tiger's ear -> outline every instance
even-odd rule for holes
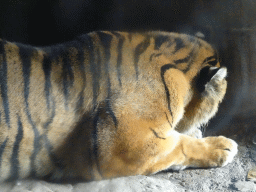
[[[199,92],[203,92],[205,90],[205,86],[208,82],[212,80],[219,81],[224,79],[227,75],[227,69],[224,67],[220,68],[214,67],[212,67],[207,66],[202,69],[201,70],[196,80],[196,85]]]
[[[205,35],[201,32],[199,31],[195,33],[195,36],[202,39],[205,39]]]

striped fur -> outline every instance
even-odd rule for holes
[[[215,137],[201,138],[193,135],[202,124],[206,123],[216,112],[226,90],[226,69],[220,67],[215,50],[208,44],[199,38],[181,34],[162,32],[134,33],[114,32],[104,32],[100,31],[83,35],[70,42],[46,47],[36,47],[0,40],[0,177],[1,181],[30,177],[46,178],[57,180],[72,178],[80,178],[88,180],[96,180],[121,176],[141,174],[151,174],[168,168],[205,167],[222,166],[231,161],[236,153],[236,142],[223,137]]]

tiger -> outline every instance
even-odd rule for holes
[[[20,179],[33,178],[45,179],[53,181],[61,181],[72,179],[81,179],[86,181],[107,179],[126,176],[154,174],[164,170],[182,170],[189,167],[200,168],[222,167],[231,162],[237,153],[237,142],[223,136],[202,137],[201,126],[207,124],[216,113],[221,102],[226,92],[227,84],[227,69],[220,65],[217,50],[204,40],[195,36],[173,32],[156,31],[140,32],[97,31],[81,35],[70,41],[42,47],[0,40],[0,180],[4,182]]]

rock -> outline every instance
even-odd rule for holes
[[[170,181],[165,179],[151,178],[153,177],[144,176],[140,175],[142,176],[136,176],[117,178],[116,179],[106,180],[95,182],[76,184],[73,191],[76,192],[86,191],[97,192],[135,192],[133,191],[140,192],[184,192],[185,188],[180,187],[182,186],[177,186]]]
[[[239,181],[235,183],[235,187],[236,187],[238,191],[245,192],[247,192],[256,191],[256,186],[253,182],[245,181]]]
[[[10,192],[72,192],[73,187],[72,186],[71,184],[58,184],[50,183],[43,181],[23,180],[25,181],[17,181]]]

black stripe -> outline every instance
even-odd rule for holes
[[[24,96],[26,104],[26,108],[28,105],[29,90],[30,80],[31,65],[31,61],[30,59],[32,56],[33,49],[27,47],[27,48],[20,46],[20,50],[19,52],[22,62],[23,71],[24,87]]]
[[[108,34],[101,32],[97,32],[98,35],[100,39],[103,46],[104,46],[105,56],[105,60],[104,64],[105,70],[107,74],[107,79],[108,93],[109,93],[111,85],[110,80],[109,74],[109,70],[110,54],[110,47],[112,39],[112,36],[109,34]]]
[[[6,42],[4,40],[1,44],[0,49],[0,53],[3,54],[3,61],[1,65],[0,66],[0,78],[1,96],[3,101],[3,105],[5,116],[5,120],[8,127],[10,128],[10,116],[8,96],[7,74],[7,67],[6,54],[4,46],[5,46]]]
[[[150,128],[150,129],[154,134],[157,138],[165,140],[167,138],[161,137],[160,137],[154,129]]]
[[[117,73],[118,77],[119,85],[122,86],[121,77],[121,72],[122,56],[122,50],[124,41],[124,37],[118,33],[116,32],[111,32],[119,38],[117,50],[118,51],[117,64]]]
[[[177,68],[174,65],[170,64],[165,64],[167,65],[163,65],[161,68],[161,78],[165,88],[167,103],[168,109],[172,117],[172,122],[171,124],[168,118],[168,116],[166,116],[168,121],[171,126],[173,125],[173,116],[170,104],[170,94],[167,86],[165,80],[164,75],[166,71],[172,68]]]
[[[152,54],[151,55],[149,60],[152,61],[152,59],[158,57],[162,55],[162,53],[157,53],[159,54],[154,53]]]
[[[213,66],[216,66],[218,62],[217,59],[217,55],[212,56],[208,57],[203,61],[203,63],[207,63]],[[214,59],[213,61],[209,61],[213,59]]]
[[[90,71],[92,74],[93,93],[93,104],[95,110],[97,103],[97,99],[99,88],[99,81],[98,77],[102,74],[100,74],[100,66],[97,67],[95,64],[94,46],[93,43],[92,38],[88,35],[83,35],[79,37],[78,36],[78,40],[84,44],[86,49],[88,49],[89,53],[89,59]]]
[[[47,108],[49,111],[50,107],[50,98],[51,82],[51,61],[49,57],[45,55],[43,61],[43,69],[45,77],[45,86],[44,90],[46,99]]]
[[[175,40],[175,46],[176,44],[175,49],[173,53],[173,54],[177,52],[184,47],[185,47],[185,45],[182,39],[180,38],[175,38],[174,42]]]
[[[33,51],[37,51],[30,47],[21,45],[20,48],[20,57],[22,62],[23,68],[24,89],[25,111],[28,119],[28,120],[31,125],[34,132],[34,150],[31,156],[31,165],[32,171],[35,170],[35,160],[36,156],[39,151],[40,145],[40,135],[38,130],[36,126],[34,121],[32,120],[31,113],[30,113],[28,100],[30,88],[30,80],[31,64],[31,60],[30,60]],[[32,175],[34,174],[33,172]]]
[[[186,63],[191,59],[191,55],[189,54],[188,56],[182,59],[175,60],[174,63],[177,64]]]
[[[134,35],[132,33],[128,33],[128,39],[131,43],[132,39],[132,35]]]
[[[13,150],[11,158],[11,170],[10,172],[11,174],[8,180],[13,180],[18,178],[19,170],[20,169],[18,155],[19,151],[20,143],[23,137],[23,127],[20,118],[20,116],[18,116],[17,119],[18,119],[18,123],[17,128],[18,126],[18,131],[16,136],[15,141],[13,145]]]
[[[111,107],[110,99],[106,99],[107,110],[113,121],[116,128],[118,126],[118,122],[116,117]]]
[[[191,67],[192,63],[193,65],[194,60],[195,50],[192,50],[190,54],[189,55],[190,59],[186,69],[182,71],[185,73],[187,73]]]
[[[8,140],[8,139],[7,137],[1,145],[0,148],[0,163],[2,163],[2,156],[6,146],[6,144]]]
[[[102,32],[98,32],[98,34],[100,38],[101,42],[104,47],[105,51],[105,70],[107,74],[107,85],[108,95],[106,101],[107,109],[111,117],[114,122],[114,123],[117,128],[117,120],[111,106],[110,100],[111,92],[111,86],[109,70],[110,54],[110,48],[112,37],[111,35]]]
[[[56,59],[59,55],[61,53],[59,47],[55,46],[51,46],[53,47],[48,47],[48,55],[44,57],[43,64],[43,68],[45,76],[45,90],[44,88],[45,93],[48,111],[49,116],[48,120],[44,123],[43,128],[45,130],[43,135],[41,136],[40,136],[45,144],[46,145],[44,145],[48,153],[51,160],[55,166],[59,165],[59,161],[55,156],[55,155],[52,151],[53,148],[47,136],[47,135],[49,131],[49,126],[53,121],[54,118],[56,114],[56,107],[54,99],[50,93],[52,87],[51,80],[51,74],[52,66],[51,66],[53,59]],[[40,144],[37,149],[35,150],[40,151],[42,147]],[[35,170],[33,170],[31,176],[35,176]],[[38,153],[37,151],[36,154]]]
[[[93,43],[91,37],[85,34],[86,35],[79,36],[77,39],[77,43],[81,42],[80,43],[79,54],[78,59],[80,64],[80,68],[82,72],[83,84],[82,90],[81,90],[77,104],[76,109],[78,112],[84,101],[84,96],[83,91],[85,90],[86,86],[86,73],[84,65],[87,63],[84,63],[84,50],[89,50],[89,60],[90,70],[92,74],[93,82],[93,105],[95,109],[97,99],[96,101],[97,92],[99,88],[97,77],[97,68],[95,71],[94,62]]]
[[[194,48],[188,55],[188,56],[182,59],[176,60],[173,62],[178,65],[179,64],[183,63],[187,63],[188,64],[186,68],[186,69],[183,70],[184,74],[185,73],[190,69],[191,65],[193,62],[193,57],[195,53],[195,52]]]
[[[94,47],[92,38],[88,35],[84,34],[86,35],[79,36],[77,39],[85,45],[85,49],[87,49],[89,53],[89,59],[90,71],[92,75],[93,93],[93,108],[94,106],[93,112],[96,108],[97,104],[97,100],[99,89],[99,78],[101,75],[101,61],[99,53],[95,55],[99,58],[98,59],[97,65],[95,61]]]
[[[84,101],[84,91],[86,87],[86,74],[85,69],[84,56],[84,52],[83,45],[82,45],[76,49],[78,49],[78,56],[79,68],[81,72],[82,78],[82,89],[80,93],[79,94],[78,101],[76,106],[76,110],[77,112],[82,110],[82,108]]]
[[[99,49],[95,50],[95,52],[93,53],[92,54],[90,49],[90,69],[92,74],[93,82],[93,103],[94,109],[96,109],[97,103],[97,99],[99,95],[100,84],[101,70],[101,59],[99,51]],[[95,56],[97,59],[97,63],[95,62],[94,64],[94,60]],[[94,55],[94,53],[95,53],[97,54]]]
[[[84,102],[84,96],[83,92],[85,88],[82,88],[81,92],[80,92],[76,103],[76,107],[75,111],[80,113],[81,111],[82,113],[82,109]]]
[[[97,99],[100,93],[99,94],[100,87],[101,77],[104,76],[104,73],[102,73],[102,60],[99,48],[96,48],[94,54],[95,52],[95,60],[96,60],[94,64],[93,65],[94,74],[93,77],[93,82],[95,83],[95,87],[93,87],[93,105],[96,107],[98,103],[97,104]]]
[[[169,120],[168,117],[167,113],[165,113],[166,117],[167,120],[170,126],[172,127],[172,125]]]
[[[54,118],[56,114],[56,109],[55,102],[52,98],[50,101],[51,102],[50,105],[52,106],[51,109],[51,114],[48,120],[48,122],[47,120],[43,126],[44,130],[46,130],[46,131],[45,135],[48,131],[48,126],[52,123]]]
[[[154,49],[158,50],[161,46],[161,45],[169,40],[169,37],[164,35],[159,35],[155,37],[155,48]]]
[[[65,105],[65,109],[68,110],[68,109],[69,91],[71,86],[73,86],[74,81],[74,77],[73,70],[71,66],[71,62],[69,58],[69,52],[68,48],[70,47],[64,47],[61,49],[68,49],[62,51],[63,63],[63,87],[64,97]]]
[[[140,55],[144,53],[149,46],[150,44],[150,40],[148,36],[147,36],[144,41],[137,45],[136,49],[135,47],[134,58],[134,62],[136,74],[136,79],[138,80],[139,71],[138,70],[138,63]]]

